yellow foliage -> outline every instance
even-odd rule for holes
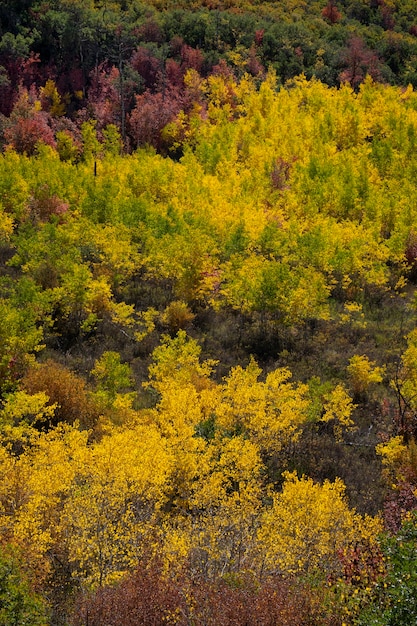
[[[351,324],[359,328],[366,328],[367,323],[363,311],[362,305],[355,302],[346,302],[344,305],[344,312],[340,316],[340,322],[343,324]],[[343,286],[347,290],[352,280],[348,276]]]
[[[381,458],[384,469],[384,473],[388,484],[393,488],[405,478],[405,468],[411,467],[415,466],[415,457],[416,445],[414,441],[410,441],[408,445],[405,444],[402,436],[395,436],[385,442],[376,445],[376,452]]]
[[[342,434],[343,430],[352,430],[354,423],[351,417],[352,412],[355,407],[351,398],[342,384],[338,384],[331,392],[325,395],[324,399],[325,401],[323,406],[324,412],[321,418],[321,421],[326,422],[334,420],[335,423],[334,428],[335,436],[339,442],[342,438]]]
[[[40,96],[43,110],[48,110],[52,117],[60,117],[65,115],[65,105],[58,91],[55,82],[50,79],[46,82],[45,86],[40,88]]]
[[[261,482],[262,464],[258,447],[242,437],[216,439],[210,442],[199,466],[198,475],[193,483],[189,504],[192,512],[192,524],[184,523],[183,528],[188,530],[188,546],[200,560],[198,567],[203,567],[208,576],[243,570],[248,571],[258,566],[259,562],[256,538],[256,531],[262,507],[262,495]]]
[[[403,438],[400,436],[395,436],[385,443],[381,443],[376,446],[376,451],[382,458],[382,462],[385,466],[393,468],[398,467],[403,461],[407,450],[407,446],[403,442]]]
[[[0,448],[0,466],[2,487],[0,491],[1,525],[7,520],[7,531],[14,541],[26,549],[28,561],[34,566],[48,568],[48,553],[66,551],[74,575],[93,585],[110,581],[136,563],[140,551],[145,522],[149,522],[165,500],[164,491],[171,468],[171,459],[163,440],[155,428],[149,425],[137,425],[125,430],[113,430],[96,444],[88,445],[88,433],[68,426],[62,426],[47,434],[40,435],[17,461],[4,448]]]
[[[402,357],[402,368],[400,372],[400,378],[398,382],[401,384],[401,392],[415,410],[417,406],[417,337],[417,329],[414,329],[408,336],[408,346]],[[393,382],[392,385],[397,384]]]
[[[0,426],[3,431],[5,426],[17,426],[22,422],[39,425],[44,421],[53,417],[57,404],[48,404],[49,398],[44,391],[31,395],[23,391],[18,391],[8,396],[2,410],[0,412]]]
[[[262,546],[267,571],[291,574],[310,573],[320,570],[328,573],[337,571],[340,566],[337,556],[338,551],[346,546],[351,545],[374,532],[376,528],[380,529],[380,523],[369,518],[363,518],[349,509],[345,496],[345,486],[339,478],[333,483],[326,481],[321,485],[313,482],[310,478],[298,478],[295,473],[284,473],[285,479],[282,491],[274,497],[272,507],[264,513],[258,536]]]
[[[285,445],[297,438],[301,425],[306,421],[308,402],[306,397],[308,386],[300,384],[296,385],[288,382],[291,375],[290,371],[284,368],[278,369],[268,374],[264,382],[258,381],[262,369],[252,360],[246,369],[239,367],[233,368],[230,374],[225,380],[221,388],[221,401],[215,409],[217,427],[226,432],[244,432],[262,449],[270,453],[278,451]]]
[[[151,333],[155,330],[155,321],[159,314],[157,310],[151,307],[144,311],[141,311],[138,315],[138,323],[139,329],[135,333],[135,339],[139,342],[141,341]]]
[[[65,503],[63,520],[68,533],[68,548],[75,573],[93,585],[111,582],[135,565],[143,547],[143,538],[147,524],[164,501],[164,486],[170,470],[171,460],[164,443],[155,428],[139,425],[132,428],[116,431],[91,448],[86,450],[86,456],[81,473],[72,485],[70,496]]]
[[[174,339],[167,336],[163,336],[161,345],[154,350],[153,355],[154,362],[149,368],[149,382],[145,386],[151,386],[158,390],[161,384],[165,384],[165,381],[174,380],[180,383],[191,383],[198,387],[200,383],[203,387],[207,386],[206,382],[211,373],[216,361],[212,360],[207,360],[200,364],[199,357],[201,353],[201,348],[195,340],[188,337],[184,330],[180,330]]]
[[[349,365],[347,368],[347,373],[353,390],[355,394],[365,393],[372,384],[378,383],[382,382],[385,370],[383,367],[377,367],[373,361],[370,361],[368,357],[364,355],[354,355],[349,361]]]
[[[57,137],[61,158],[50,148],[43,148],[32,161],[9,150],[0,158],[0,241],[8,243],[15,225],[29,220],[31,196],[47,176],[52,194],[68,206],[64,215],[36,225],[26,256],[23,244],[14,261],[51,303],[51,310],[88,332],[102,319],[122,325],[139,341],[164,324],[176,337],[165,337],[154,353],[146,387],[152,408],[135,411],[132,395],[98,388],[95,397],[107,411],[92,435],[66,426],[41,435],[26,427],[16,431],[16,423],[49,421],[57,410],[42,391],[31,396],[21,390],[3,399],[1,416],[3,436],[0,452],[0,525],[4,536],[25,548],[29,561],[48,574],[48,558],[65,556],[67,566],[80,583],[94,586],[112,582],[138,563],[144,541],[162,533],[167,560],[194,559],[212,573],[258,568],[292,574],[311,573],[321,568],[330,573],[338,568],[337,551],[374,538],[381,526],[378,519],[363,518],[348,508],[342,481],[318,483],[287,473],[281,494],[270,495],[263,461],[279,460],[282,449],[296,440],[310,414],[332,423],[338,440],[352,425],[353,400],[341,383],[332,390],[318,383],[312,411],[306,385],[291,382],[291,372],[284,367],[264,374],[253,359],[247,367],[236,366],[220,382],[213,379],[214,360],[201,361],[201,348],[184,331],[200,304],[231,307],[254,317],[258,311],[277,322],[296,325],[307,319],[329,319],[331,294],[346,302],[338,321],[363,327],[362,294],[368,286],[380,294],[405,285],[401,271],[408,234],[417,217],[412,173],[399,141],[411,142],[417,119],[414,94],[366,81],[357,95],[347,86],[336,90],[301,75],[279,91],[272,71],[257,89],[252,79],[212,75],[206,80],[190,69],[183,80],[196,101],[191,113],[181,112],[163,135],[183,156],[176,161],[143,151],[121,159],[114,129],[107,128],[109,154],[99,161],[96,178],[90,161],[103,151],[93,122],[83,125],[84,161],[72,166],[79,153],[64,134]],[[172,286],[173,300],[140,312],[123,301],[122,285],[140,269],[157,284],[156,294],[165,280]],[[347,369],[353,394],[365,393],[384,378],[384,370],[364,356],[354,355]],[[413,409],[417,406],[417,331],[412,332],[403,359],[400,390]],[[377,448],[386,468],[398,468],[412,454],[397,437]],[[41,94],[52,115],[61,115],[59,95],[51,82],[46,84]],[[241,69],[246,61],[239,50],[232,60]],[[203,116],[203,99],[207,98],[208,114]],[[12,346],[20,346],[18,332]]]
[[[0,243],[4,243],[8,241],[12,235],[14,226],[14,222],[11,216],[7,215],[0,206]]]
[[[185,302],[181,301],[172,301],[166,308],[161,317],[161,321],[173,332],[178,332],[178,330],[183,329],[191,323],[195,316]]]

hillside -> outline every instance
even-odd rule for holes
[[[413,87],[417,9],[407,2],[221,3],[84,3],[69,1],[1,5],[0,92],[2,151],[0,158],[0,600],[7,598],[0,621],[56,626],[159,624],[291,624],[320,626],[410,624],[417,613],[415,597],[417,345],[416,317],[417,245],[417,96]],[[397,65],[386,50],[397,44]]]

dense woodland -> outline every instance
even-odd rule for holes
[[[257,2],[246,0],[169,1],[17,0],[0,5],[0,625],[69,626],[403,626],[417,620],[417,6],[414,0],[354,0]]]

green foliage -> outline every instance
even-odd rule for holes
[[[74,162],[78,159],[79,155],[79,149],[75,144],[70,134],[64,131],[58,131],[56,135],[57,147],[57,151],[61,160],[64,161]]]
[[[19,565],[19,557],[11,550],[7,548],[0,550],[0,626],[46,626],[48,622],[46,609],[40,597],[32,592]]]
[[[417,617],[417,590],[416,559],[417,521],[415,511],[404,521],[400,530],[393,536],[384,536],[381,540],[381,548],[386,560],[386,573],[375,588],[371,599],[372,603],[361,615],[358,624],[377,626],[389,624],[393,626],[404,626],[414,621]]]
[[[29,309],[17,308],[9,300],[0,298],[0,384],[2,392],[6,391],[13,387],[17,379],[22,373],[33,358],[33,354],[43,348],[42,342],[43,336],[42,328],[38,328],[37,322],[39,318],[34,312]]]

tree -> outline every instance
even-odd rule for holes
[[[341,19],[341,15],[337,7],[335,0],[330,0],[326,6],[322,11],[322,16],[326,19],[332,24],[336,23]]]
[[[142,146],[152,146],[160,151],[164,151],[165,146],[161,132],[167,124],[172,121],[179,112],[181,108],[181,104],[176,94],[169,91],[165,94],[158,92],[153,94],[147,90],[144,94],[136,96],[136,103],[128,118],[128,129],[135,148]]]
[[[337,551],[353,545],[363,537],[371,536],[375,539],[381,524],[379,519],[363,518],[350,509],[346,501],[344,484],[339,478],[333,483],[326,481],[321,485],[306,477],[298,478],[296,474],[287,472],[284,476],[285,480],[282,491],[274,496],[272,507],[264,512],[261,526],[258,535],[264,557],[267,571],[295,574],[309,574],[320,572],[324,575],[342,571]]]
[[[32,591],[28,582],[20,567],[21,557],[17,552],[6,546],[0,550],[0,626],[21,626],[26,623],[29,626],[45,626],[48,622],[48,617],[46,607],[44,603],[40,597]]]
[[[4,130],[4,140],[19,153],[30,155],[34,154],[37,148],[37,143],[43,143],[55,147],[56,144],[52,129],[49,124],[49,118],[48,114],[40,110],[40,104],[37,98],[37,94],[32,91],[30,93],[25,89],[21,89],[18,99],[10,115],[9,120]]]
[[[22,387],[31,394],[45,393],[49,400],[48,404],[55,407],[54,414],[49,416],[38,426],[47,430],[61,423],[65,423],[73,425],[78,424],[83,429],[90,429],[94,427],[99,417],[99,409],[93,398],[89,393],[84,380],[62,365],[50,359],[43,363],[33,365],[27,372],[21,382]]]
[[[277,369],[266,375],[265,382],[259,380],[261,370],[252,359],[247,368],[235,367],[225,379],[221,389],[221,399],[215,409],[216,421],[216,427],[226,434],[243,433],[259,446],[263,453],[269,455],[278,452],[292,441],[296,441],[301,425],[307,420],[307,411],[308,401],[306,397],[307,386],[300,384],[296,385],[289,382],[292,373],[286,368]]]
[[[378,80],[380,76],[380,62],[376,53],[367,48],[362,39],[357,36],[352,36],[348,42],[348,46],[342,54],[341,60],[342,64],[345,68],[339,75],[340,82],[348,82],[355,90],[365,78],[368,73],[374,80]]]

